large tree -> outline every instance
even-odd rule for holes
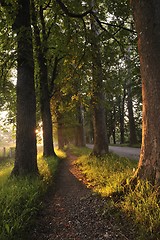
[[[137,173],[136,171],[136,176],[142,179],[147,179],[153,184],[159,186],[160,184],[160,103],[160,66],[159,68],[160,60],[160,4],[159,0],[131,0],[131,4],[133,11],[136,28],[138,35],[138,45],[140,60],[141,67],[142,87],[143,111],[142,143],[141,150],[140,158]]]
[[[97,26],[97,24],[93,18],[92,16],[91,18],[91,40],[92,60],[92,100],[91,100],[93,112],[93,118],[94,138],[94,147],[92,153],[92,154],[97,155],[102,155],[108,153],[108,142],[107,137],[106,122],[105,109],[104,105],[105,101],[104,95],[103,76],[102,64],[101,51],[99,40],[99,32]]]
[[[16,144],[16,158],[14,168],[12,172],[13,175],[21,175],[36,174],[38,173],[37,162],[36,136],[35,134],[36,126],[36,103],[34,83],[34,67],[33,56],[32,39],[32,35],[30,19],[30,0],[18,0],[18,5],[16,11],[16,18],[13,25],[13,29],[17,34],[16,38],[17,44],[17,121]]]

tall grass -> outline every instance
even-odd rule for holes
[[[88,185],[92,185],[94,191],[102,195],[103,196],[108,196],[112,194],[114,192],[120,192],[123,190],[123,186],[121,184],[123,180],[128,179],[131,177],[136,166],[136,163],[126,158],[120,158],[112,154],[109,154],[104,157],[99,158],[87,155],[84,155],[78,158],[76,162],[82,172],[85,174],[88,181]]]
[[[135,189],[131,188],[126,192],[122,184],[121,184],[125,178],[129,181],[132,176],[133,176],[133,172],[137,165],[137,162],[111,154],[98,158],[88,155],[84,155],[77,158],[76,164],[86,177],[89,187],[92,187],[93,191],[108,199],[106,206],[107,209],[103,211],[107,214],[110,213],[113,217],[115,222],[120,220],[120,215],[126,218],[126,223],[124,223],[129,225],[129,220],[132,225],[131,232],[134,225],[136,229],[135,234],[135,240],[143,240],[150,239],[156,240],[160,239],[160,200],[158,196],[158,191],[156,191],[150,183],[146,181],[139,181]],[[77,148],[74,152],[78,152]]]
[[[147,181],[139,181],[135,189],[134,190],[130,189],[129,193],[125,195],[124,201],[121,203],[121,207],[125,213],[129,216],[133,218],[137,225],[140,226],[140,230],[143,234],[143,238],[141,239],[148,239],[148,235],[151,239],[157,240],[155,239],[160,239],[160,202],[158,190],[155,190],[153,186]]]
[[[32,178],[8,178],[9,175],[13,166],[13,161],[4,162],[0,167],[0,239],[5,240],[22,239],[21,234],[33,223],[36,212],[40,209],[41,205],[41,198],[46,192],[52,181],[56,171],[58,164],[58,158],[54,158],[52,157],[44,159],[41,155],[38,159],[38,165],[40,176]],[[62,155],[60,152],[56,154]]]

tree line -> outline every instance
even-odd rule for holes
[[[148,179],[154,184],[159,185],[160,172],[159,153],[159,109],[158,105],[159,95],[158,67],[159,57],[159,1],[140,1],[132,0],[129,5],[128,1],[91,0],[75,2],[71,1],[51,0],[22,0],[12,1],[0,0],[0,10],[2,18],[1,22],[0,47],[1,51],[0,68],[1,79],[0,90],[1,107],[10,109],[10,120],[13,121],[16,114],[16,156],[14,168],[11,174],[16,175],[38,174],[37,162],[36,131],[37,124],[41,119],[43,128],[43,156],[54,156],[53,127],[57,125],[57,139],[59,147],[63,147],[66,143],[71,141],[80,146],[85,145],[86,141],[95,143],[92,154],[98,156],[108,153],[108,145],[110,141],[114,143],[118,142],[123,143],[128,142],[131,146],[142,141],[141,154],[138,168],[133,179],[142,178]],[[17,72],[17,82],[16,87],[10,79],[15,68]],[[15,94],[16,96],[16,111],[15,108]]]

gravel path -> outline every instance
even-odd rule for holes
[[[91,189],[88,189],[84,183],[85,181],[83,177],[79,171],[73,163],[73,160],[75,160],[75,156],[69,156],[69,160],[62,160],[57,176],[56,185],[56,190],[50,192],[49,196],[45,199],[44,208],[38,217],[37,223],[31,237],[28,238],[32,240],[86,240],[84,239],[91,240],[118,240],[122,240],[129,239],[123,235],[120,231],[117,226],[113,226],[109,220],[106,220],[102,213],[106,200],[95,195],[93,195]]]

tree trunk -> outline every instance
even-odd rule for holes
[[[30,20],[30,5],[29,0],[18,0],[18,12],[16,20],[14,26],[13,26],[17,33],[17,43],[18,41],[17,56],[18,63],[17,70],[18,74],[17,81],[17,121],[16,144],[16,156],[14,168],[12,172],[13,175],[21,175],[36,174],[38,173],[37,162],[36,136],[35,132],[36,128],[36,104],[34,82],[34,68],[33,57],[32,38]]]
[[[98,29],[96,25],[95,21],[92,17],[91,20],[91,29],[92,33],[91,37],[92,57],[92,98],[93,118],[94,138],[94,147],[92,153],[94,155],[102,155],[108,153],[108,142],[107,138],[106,121],[106,117],[104,105],[104,96],[103,79],[102,68],[101,59],[101,55],[98,36]]]
[[[125,136],[124,123],[124,105],[126,93],[125,95],[125,90],[124,88],[124,92],[122,100],[120,96],[119,99],[119,115],[120,131],[120,144],[124,144],[125,140]]]
[[[89,144],[93,144],[93,118],[92,120],[91,116],[89,116],[89,120],[86,122],[88,122],[87,126],[85,130],[86,136],[86,143]],[[91,108],[93,107],[91,106],[90,106]]]
[[[40,92],[41,114],[42,120],[43,126],[42,124],[43,130],[43,155],[46,156],[54,156],[55,154],[53,144],[53,136],[52,119],[50,107],[50,99],[48,91],[48,87],[46,86],[45,85],[43,76],[41,76],[40,79]],[[43,75],[42,71],[40,75]]]
[[[112,128],[112,132],[113,140],[114,144],[116,144],[116,129],[115,124],[116,126],[116,110],[114,105],[113,116],[113,123],[111,124],[113,124]]]
[[[130,139],[129,137],[130,145],[138,144],[137,143],[136,129],[134,116],[133,109],[132,94],[131,84],[130,81],[127,87],[127,94],[128,94],[127,99],[128,113],[129,121],[129,125]]]
[[[110,114],[110,115],[108,119],[107,118],[107,123],[109,123],[108,128],[108,140],[109,144],[112,143],[116,144],[116,110],[114,105],[113,107],[113,112],[111,109]],[[109,115],[108,113],[107,115]],[[112,138],[112,142],[111,140]]]
[[[140,158],[137,173],[136,171],[136,176],[142,179],[147,179],[153,184],[159,186],[160,184],[160,103],[160,66],[159,68],[160,60],[160,5],[159,0],[132,0],[131,5],[133,8],[134,17],[137,31],[138,35],[138,47],[139,51],[141,68],[142,86],[143,113],[142,140],[142,144]]]
[[[85,137],[84,126],[84,122],[82,110],[82,105],[79,103],[77,107],[77,117],[78,123],[76,129],[76,136],[75,143],[76,141],[76,146],[82,147],[85,146]]]
[[[58,142],[58,147],[59,149],[63,149],[65,145],[64,137],[63,130],[64,132],[63,128],[63,124],[59,123],[56,125],[58,125],[57,128],[57,133],[58,137],[57,135],[58,139],[57,138]]]
[[[36,50],[37,60],[39,68],[40,88],[40,99],[41,115],[43,126],[42,124],[43,132],[43,155],[46,156],[54,156],[55,154],[53,144],[53,136],[52,119],[50,105],[50,99],[48,81],[48,73],[47,64],[41,41],[39,28],[37,24],[37,19],[36,12],[34,4],[34,1],[32,1],[32,19],[34,30],[34,34],[36,46]]]
[[[127,94],[127,104],[128,110],[129,126],[129,130],[130,134],[129,139],[130,145],[133,145],[137,143],[136,129],[134,116],[133,109],[132,91],[132,82],[131,77],[132,79],[131,72],[131,62],[130,55],[131,49],[129,46],[128,49],[126,56],[126,60],[127,72],[128,72],[127,77],[127,79],[128,77],[126,86]]]

